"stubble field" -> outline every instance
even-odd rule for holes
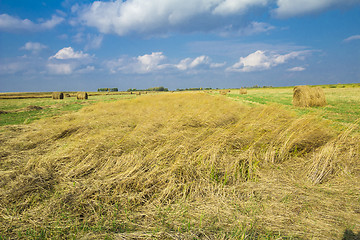
[[[217,92],[173,93],[132,96],[92,96],[87,101],[70,98],[62,100],[32,99],[0,100],[0,109],[4,112],[0,117],[0,239],[57,239],[61,238],[92,239],[348,239],[360,237],[360,148],[359,144],[360,88],[352,87],[324,89],[328,103],[327,107],[296,108],[291,105],[292,89],[249,89],[246,95],[237,94],[237,89],[221,97]],[[41,106],[37,110],[28,106]]]

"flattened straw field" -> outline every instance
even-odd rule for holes
[[[106,103],[99,103],[83,108],[78,112],[40,120],[28,125],[1,126],[0,137],[0,236],[6,239],[24,238],[53,239],[69,238],[84,239],[276,239],[340,239],[346,234],[357,234],[360,230],[360,138],[356,130],[356,124],[345,133],[338,132],[327,121],[312,115],[299,116],[277,105],[251,107],[224,97],[200,93],[172,93],[148,95]]]

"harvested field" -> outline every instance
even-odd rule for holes
[[[221,97],[204,94],[174,93],[146,96],[109,103],[100,103],[83,108],[77,112],[53,118],[43,119],[22,127],[6,126],[1,128],[0,197],[0,233],[7,238],[24,237],[60,238],[64,237],[91,238],[137,239],[141,238],[226,239],[256,238],[275,239],[286,237],[305,239],[340,239],[346,234],[357,234],[360,230],[360,155],[359,136],[355,131],[358,125],[351,125],[345,133],[332,128],[331,123],[315,116],[300,116],[279,106],[262,106],[252,107]]]

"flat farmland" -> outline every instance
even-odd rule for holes
[[[0,239],[58,239],[62,238],[85,239],[355,239],[360,236],[360,149],[359,118],[360,88],[347,86],[343,88],[324,88],[328,105],[324,107],[300,108],[292,106],[292,88],[250,89],[243,96],[233,89],[225,96],[219,95],[218,91],[169,93],[140,95],[108,95],[90,96],[88,100],[77,100],[73,97],[57,100],[38,98],[0,100],[1,119],[0,140]],[[3,120],[8,114],[18,121]],[[29,116],[23,117],[25,111]]]
[[[112,93],[108,94],[90,93],[89,100],[76,100],[76,93],[73,92],[69,93],[70,97],[66,97],[61,100],[51,99],[51,93],[6,93],[0,94],[0,126],[7,125],[30,123],[35,120],[43,118],[55,116],[79,110],[83,107],[99,102],[109,102],[121,99],[130,99],[136,96],[125,92],[116,94]]]
[[[292,103],[293,88],[266,88],[252,89],[248,90],[248,94],[243,94],[245,95],[238,94],[238,90],[232,90],[227,96],[235,99],[251,106],[258,105],[263,105],[276,104],[284,106],[285,108],[296,112],[300,114],[315,114],[324,118],[332,121],[335,123],[355,123],[360,117],[360,86],[354,85],[353,87],[335,88],[331,88],[327,87],[323,89],[326,95],[327,105],[324,107],[302,108],[294,107]]]

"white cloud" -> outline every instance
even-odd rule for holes
[[[73,65],[69,63],[60,63],[62,64],[56,63],[50,63],[46,65],[50,74],[63,75],[68,75],[72,73],[73,71]]]
[[[66,47],[58,51],[55,55],[50,57],[49,59],[59,59],[63,60],[70,59],[79,59],[90,58],[89,54],[84,53],[81,51],[75,52],[72,47]]]
[[[96,68],[93,66],[86,66],[93,60],[90,55],[81,51],[76,51],[71,47],[65,47],[57,52],[54,56],[49,57],[47,67],[49,73],[51,74],[66,75],[74,73],[88,73],[94,70]]]
[[[258,6],[263,7],[271,0],[174,0],[129,0],[125,1],[119,0],[106,2],[96,1],[86,7],[78,7],[74,8],[78,14],[80,22],[88,26],[94,27],[103,33],[115,33],[121,36],[134,33],[147,34],[158,34],[176,31],[195,31],[200,30],[209,31],[223,28],[234,22],[233,19],[225,17],[236,14],[241,15],[246,13],[249,8]],[[236,27],[232,26],[233,29],[243,27],[242,21],[239,17]]]
[[[136,73],[140,74],[149,73],[159,70],[163,69],[169,66],[168,64],[159,64],[167,57],[161,52],[153,52],[153,53],[140,56],[136,57],[131,57],[125,56],[118,59],[106,62],[106,66],[110,71],[112,73],[122,72],[131,74]]]
[[[242,1],[236,0],[227,0],[223,1],[220,1],[213,11],[214,14],[227,15],[240,13],[244,13],[248,8],[256,6],[266,6],[266,4],[270,1],[266,0],[240,0]]]
[[[323,11],[332,7],[336,7],[349,6],[360,3],[360,0],[126,0],[114,0],[110,1],[96,1],[91,4],[83,6],[75,5],[73,8],[74,13],[78,15],[77,19],[73,21],[74,24],[79,23],[96,28],[102,33],[114,33],[122,36],[132,34],[143,34],[158,35],[180,31],[187,32],[196,31],[215,32],[219,31],[221,33],[227,30],[241,33],[242,29],[247,34],[258,33],[265,32],[273,28],[270,24],[254,22],[246,25],[251,8],[261,8],[265,11],[271,11],[274,16],[281,18],[291,17]],[[236,15],[236,21],[233,20]]]
[[[270,24],[262,22],[258,22],[254,21],[239,29],[234,28],[232,25],[226,26],[223,31],[219,34],[223,36],[233,35],[236,34],[234,35],[246,36],[253,35],[261,33],[264,33],[275,29],[275,27]]]
[[[271,30],[275,29],[275,27],[267,23],[261,22],[252,22],[251,24],[242,30],[240,31],[244,34],[242,35],[251,35],[264,32],[267,32]]]
[[[183,70],[192,69],[198,66],[203,65],[209,65],[210,61],[210,58],[207,56],[200,56],[194,59],[188,58],[181,60],[179,64],[175,65],[179,70]]]
[[[154,52],[151,54],[146,54],[142,56],[138,56],[137,59],[137,65],[135,71],[139,73],[144,73],[153,71],[159,69],[163,68],[162,67],[160,64],[160,62],[166,58],[163,54],[162,52]]]
[[[141,74],[150,73],[161,70],[172,70],[176,69],[181,71],[190,70],[197,68],[205,67],[210,68],[216,68],[223,67],[226,63],[212,63],[210,58],[207,56],[201,56],[194,58],[186,58],[182,60],[177,64],[171,63],[172,61],[167,58],[162,52],[153,52],[153,53],[140,56],[133,58],[127,57],[123,57],[116,60],[109,61],[105,64],[112,74],[113,73],[120,72],[133,74],[134,73]]]
[[[36,42],[28,42],[22,47],[21,48],[22,50],[26,50],[30,51],[34,53],[37,53],[47,48],[47,46],[43,44]]]
[[[305,55],[309,53],[309,51],[294,51],[283,55],[259,50],[255,52],[250,54],[246,57],[240,57],[240,60],[232,66],[226,69],[228,71],[243,72],[247,72],[267,70],[278,65],[283,64],[292,59],[304,59]]]
[[[277,0],[278,8],[274,10],[275,16],[282,18],[284,18],[302,15],[323,11],[327,9],[332,7],[343,6],[347,6],[360,3],[360,0]]]
[[[356,40],[360,40],[360,35],[354,35],[349,37],[345,39],[344,38],[344,42],[348,42]]]
[[[210,68],[217,68],[224,67],[226,64],[226,62],[222,62],[224,63],[210,63]]]
[[[57,25],[61,23],[65,20],[63,17],[58,17],[60,16],[53,15],[51,19],[43,22],[37,23],[35,23],[28,19],[22,19],[8,15],[9,14],[1,14],[0,17],[0,30],[5,31],[13,32],[20,31],[39,31],[48,30],[53,28]]]
[[[295,72],[300,72],[306,70],[306,68],[302,67],[295,67],[288,69],[288,71]]]

